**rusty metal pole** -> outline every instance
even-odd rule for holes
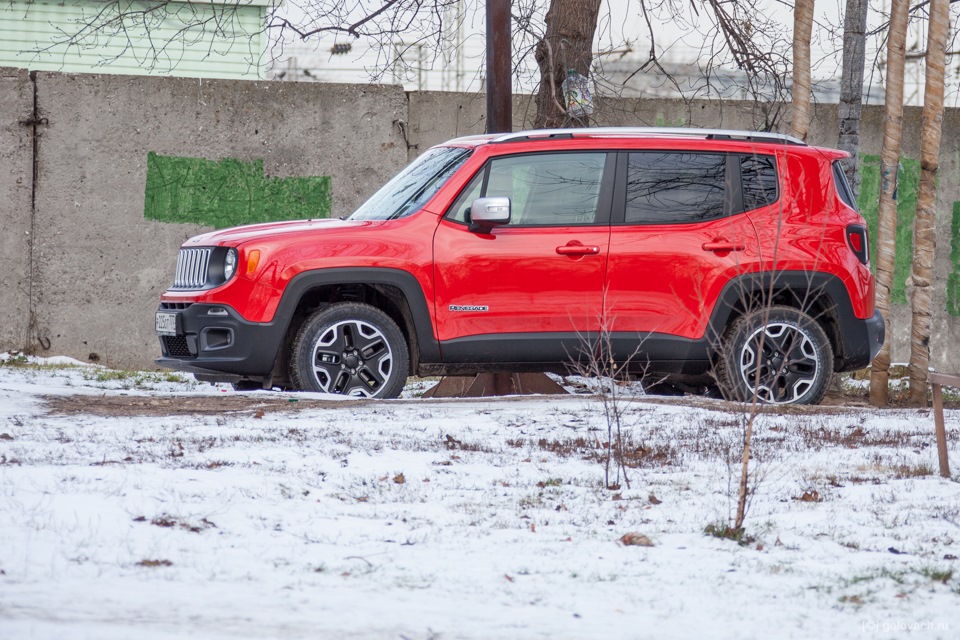
[[[489,0],[486,4],[486,27],[487,39],[486,56],[487,76],[486,83],[487,133],[512,132],[512,117],[511,20],[509,0]]]

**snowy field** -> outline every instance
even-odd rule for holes
[[[939,478],[930,410],[876,410],[860,405],[762,414],[756,426],[753,495],[743,544],[704,533],[728,523],[735,504],[735,472],[745,413],[738,405],[696,398],[637,398],[625,414],[630,463],[619,489],[604,487],[606,427],[598,400],[585,395],[467,400],[421,400],[412,386],[405,399],[379,402],[339,400],[315,394],[239,393],[166,374],[118,372],[64,360],[9,359],[0,366],[0,639],[215,639],[698,638],[959,638],[960,628],[960,482]],[[960,410],[946,411],[954,474],[960,467]],[[626,545],[620,539],[631,532],[645,535],[654,546]]]

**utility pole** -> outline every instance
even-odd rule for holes
[[[512,117],[511,20],[509,0],[489,0],[486,4],[486,33],[487,37],[486,56],[486,87],[487,133],[512,132]]]

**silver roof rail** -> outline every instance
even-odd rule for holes
[[[789,144],[806,146],[805,142],[797,138],[780,133],[698,128],[644,127],[590,127],[584,128],[550,129],[529,130],[503,134],[491,139],[490,143],[503,143],[527,140],[570,138],[580,135],[601,137],[608,136],[665,137],[698,137],[706,139],[724,139],[756,142]]]

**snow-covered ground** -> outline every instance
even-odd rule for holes
[[[737,406],[713,400],[638,398],[624,415],[631,465],[618,490],[604,487],[606,426],[597,399],[586,396],[454,400],[338,401],[315,394],[237,393],[164,374],[116,372],[63,359],[0,364],[0,639],[309,638],[453,639],[458,638],[958,638],[960,623],[960,482],[939,478],[930,410],[876,410],[861,406],[763,413],[756,424],[753,489],[744,544],[703,533],[730,521],[744,414]],[[960,411],[947,410],[953,469],[960,467]],[[627,533],[645,534],[655,546],[625,545],[620,540]]]

